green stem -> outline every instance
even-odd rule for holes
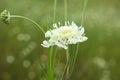
[[[66,53],[66,57],[67,61],[62,75],[62,80],[66,80],[66,77],[70,78],[69,77],[69,50],[67,48]],[[65,5],[64,9],[65,11],[64,10],[65,14],[64,12],[65,21],[67,21],[67,0],[64,0],[64,7]]]
[[[54,0],[54,6],[53,17],[53,24],[56,20],[55,21],[56,18],[56,12],[57,0]]]
[[[74,55],[71,55],[71,60],[72,58],[71,62],[70,69],[70,77],[72,73],[74,68],[76,59],[78,52],[79,48],[79,44],[76,45],[75,53],[71,53]]]
[[[70,59],[69,54],[69,50],[67,48],[66,53],[66,57],[67,61],[63,72],[62,79],[60,80],[68,80],[69,78],[69,57]]]
[[[88,0],[85,0],[84,3],[82,15],[81,26],[83,25],[84,20],[85,16],[85,12],[87,5]]]
[[[67,72],[66,75],[69,76],[69,57],[70,59],[69,54],[69,50],[67,48],[66,52],[67,64],[68,64],[67,68]]]
[[[76,46],[75,53],[76,54],[72,55],[71,65],[70,70],[70,77],[73,71],[76,59],[77,55],[78,55],[79,45],[78,43]],[[85,14],[85,12],[87,5],[88,0],[85,0],[84,3],[82,15],[81,26],[83,25]]]
[[[67,21],[67,0],[64,0],[65,12],[64,16],[65,14],[65,21]]]
[[[16,15],[12,15],[9,17],[16,18],[22,18],[27,20],[31,22],[36,25],[38,29],[40,29],[45,35],[45,32],[41,26],[37,23],[31,19],[28,18],[23,16]]]
[[[54,80],[54,62],[53,59],[54,61],[53,57],[54,59],[53,54],[53,46],[52,46],[49,51],[48,54],[48,73],[47,80]],[[56,16],[56,12],[57,0],[54,0],[54,5],[53,18],[53,24],[55,22]]]
[[[51,47],[48,53],[48,73],[47,80],[54,80],[54,75],[53,62],[53,56],[52,58],[53,54],[53,47]]]
[[[56,47],[54,47],[54,64],[56,62],[57,52],[58,48]],[[59,61],[57,57],[58,63]]]

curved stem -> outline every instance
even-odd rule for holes
[[[27,20],[31,22],[36,25],[38,29],[40,29],[45,35],[45,32],[41,26],[37,23],[31,19],[28,18],[23,16],[16,15],[12,15],[9,17],[16,18],[22,18]]]

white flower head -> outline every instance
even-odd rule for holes
[[[65,24],[66,25],[60,26],[60,22],[57,26],[57,24],[53,24],[53,28],[55,28],[53,30],[49,30],[45,33],[45,37],[50,39],[48,40],[44,40],[42,44],[40,44],[44,47],[49,47],[54,45],[58,45],[56,46],[66,49],[68,49],[68,45],[71,44],[75,44],[79,42],[83,42],[87,40],[88,39],[85,35],[84,32],[84,28],[82,26],[78,27],[73,21],[71,24],[69,22],[65,22]]]

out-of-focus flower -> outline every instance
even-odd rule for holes
[[[25,60],[24,62],[23,60],[23,67],[26,68],[30,67],[31,63],[29,60]]]
[[[10,64],[14,62],[15,59],[14,56],[10,55],[12,56],[7,56],[6,60],[8,64],[9,63]]]
[[[0,17],[1,21],[2,21],[7,24],[10,22],[10,12],[6,10],[4,10],[4,11],[0,13]]]
[[[62,26],[61,27],[59,22],[59,27],[57,24],[53,24],[54,29],[53,30],[49,30],[45,33],[45,37],[48,38],[49,38],[49,40],[45,40],[44,39],[43,44],[40,44],[44,47],[49,47],[54,45],[58,45],[56,46],[66,49],[68,49],[68,45],[71,44],[75,44],[79,42],[83,42],[87,40],[88,39],[85,35],[84,32],[84,28],[82,26],[78,27],[73,21],[71,24],[69,22],[65,22],[65,25]]]
[[[95,57],[93,60],[93,62],[99,66],[101,68],[106,68],[107,67],[107,63],[106,62],[103,58]]]

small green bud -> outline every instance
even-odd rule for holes
[[[10,12],[6,10],[4,10],[4,11],[0,13],[0,17],[1,21],[2,21],[7,24],[10,22]]]

